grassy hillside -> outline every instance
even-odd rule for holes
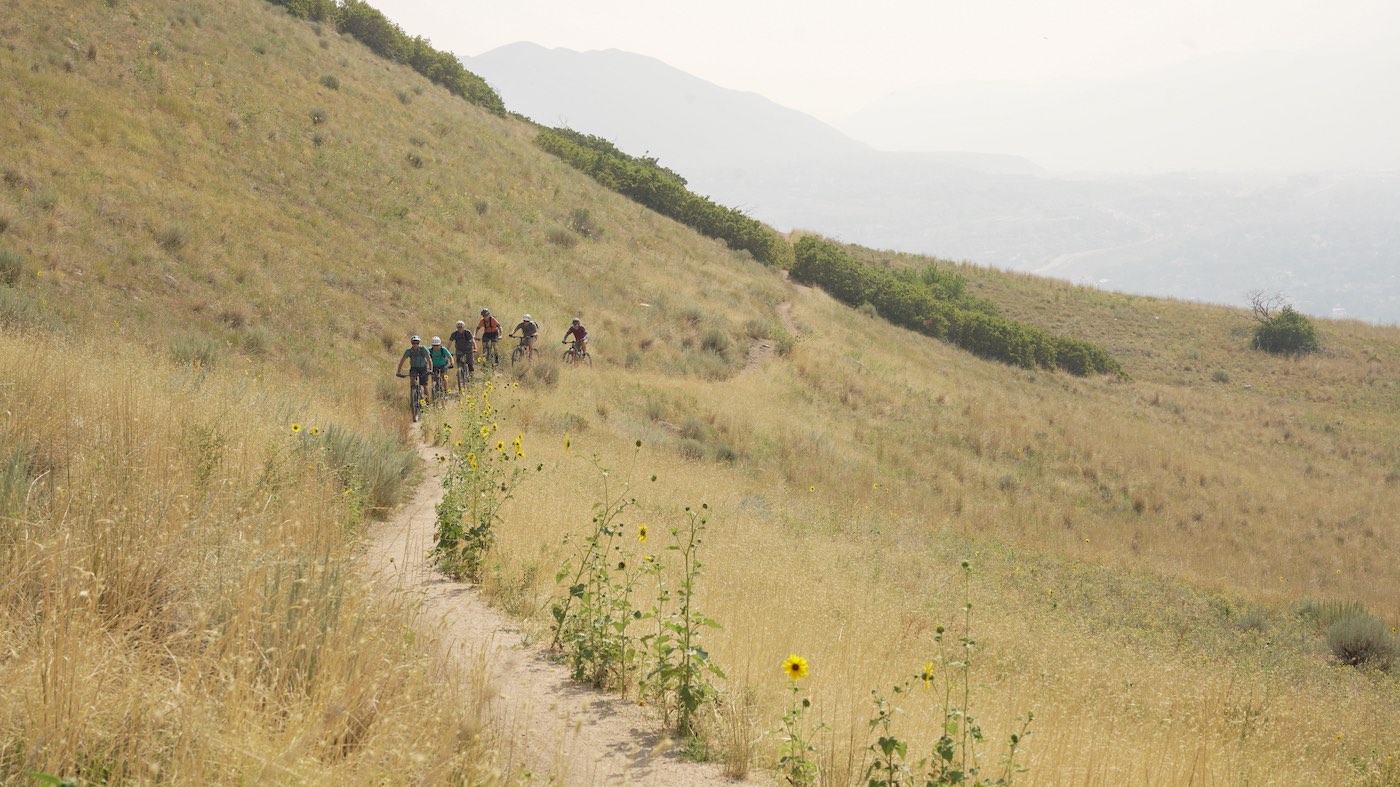
[[[699,603],[725,627],[706,636],[727,673],[725,712],[703,722],[714,746],[771,767],[785,704],[784,656],[804,654],[826,783],[859,778],[874,690],[915,672],[933,657],[935,626],[961,633],[964,592],[974,601],[976,708],[994,762],[1019,715],[1036,712],[1017,783],[1396,783],[1400,690],[1395,673],[1337,665],[1303,602],[1358,601],[1391,626],[1400,621],[1400,505],[1399,332],[1346,322],[1323,324],[1323,355],[1285,360],[1248,351],[1243,312],[1110,294],[962,265],[969,291],[1014,320],[1103,346],[1122,362],[1126,376],[1084,379],[999,365],[863,315],[610,192],[533,146],[534,128],[472,106],[348,39],[261,1],[72,3],[21,3],[0,30],[0,191],[1,314],[18,368],[20,343],[79,335],[81,356],[114,354],[91,374],[98,380],[179,379],[196,362],[229,387],[246,378],[369,435],[405,432],[393,367],[409,333],[444,335],[483,306],[510,320],[529,310],[553,337],[577,314],[593,331],[593,370],[542,363],[498,393],[501,423],[545,469],[508,502],[484,585],[534,626],[547,627],[563,535],[588,526],[600,476],[587,456],[638,482],[634,524],[652,522],[662,545],[684,506],[707,502],[713,511]],[[289,411],[257,416],[219,400],[190,406],[182,422],[282,430]],[[37,700],[7,694],[4,738],[26,751],[75,723],[59,717],[42,733],[19,723]],[[931,700],[912,694],[895,724],[925,752],[936,729]],[[39,411],[12,409],[6,452],[22,438],[48,446]],[[5,631],[55,655],[62,643],[10,618]],[[445,769],[477,754],[444,742],[423,767]],[[172,495],[188,480],[144,478],[139,494]],[[332,547],[299,533],[284,546],[314,558]],[[94,446],[58,441],[63,463],[93,456]],[[227,764],[218,757],[190,760],[189,781]],[[50,545],[66,531],[51,522],[25,536]],[[399,750],[389,737],[365,744],[366,759]],[[82,751],[68,747],[40,764],[59,770]],[[917,264],[901,256],[856,251],[875,264]],[[111,718],[125,718],[124,706],[93,700]],[[59,411],[92,411],[98,399],[84,399]],[[144,661],[126,659],[128,677],[146,674]],[[244,727],[276,726],[250,711]],[[56,567],[41,587],[65,588]]]

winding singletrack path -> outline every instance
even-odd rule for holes
[[[445,579],[428,565],[425,557],[433,544],[436,505],[442,497],[440,450],[421,444],[419,452],[429,475],[412,500],[392,520],[371,528],[365,557],[369,570],[384,592],[415,594],[422,603],[421,625],[434,628],[444,643],[451,659],[491,705],[487,716],[506,767],[513,773],[528,772],[531,781],[559,785],[661,785],[687,787],[737,784],[722,776],[720,766],[680,760],[659,730],[660,725],[634,704],[571,682],[564,667],[546,660],[543,650],[527,645],[522,631],[501,612],[488,606],[473,587]]]

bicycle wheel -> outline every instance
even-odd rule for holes
[[[444,378],[444,374],[440,373],[433,375],[433,399],[435,404],[439,404],[446,395],[446,390]]]
[[[418,422],[421,414],[421,387],[415,382],[410,389],[410,409],[413,422]]]
[[[592,359],[590,354],[586,350],[582,355],[579,362],[590,367],[591,367],[592,363]]]
[[[511,354],[511,362],[513,366],[517,364],[526,357],[526,352],[524,347],[516,347]]]
[[[464,390],[468,380],[468,372],[467,367],[463,364],[459,364],[457,368],[457,375],[458,389],[459,393]]]
[[[565,350],[563,353],[562,360],[564,364],[568,365],[573,363],[575,359],[574,354],[572,350]]]

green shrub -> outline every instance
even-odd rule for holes
[[[946,341],[982,357],[1028,368],[1062,369],[1078,375],[1121,371],[1119,365],[1107,352],[1085,341],[1057,337],[1035,328],[996,315],[992,309],[971,301],[951,302],[941,299],[920,277],[886,271],[863,264],[842,249],[812,236],[806,236],[796,244],[792,275],[799,282],[816,285],[849,306],[861,307],[866,303],[888,322]],[[943,291],[962,291],[935,275],[934,280]]]
[[[1252,330],[1252,348],[1276,354],[1304,354],[1320,350],[1315,328],[1309,319],[1289,306],[1284,306],[1278,313],[1260,321]]]
[[[328,120],[328,113],[325,109],[319,108],[313,108],[308,113],[313,125],[324,125]]]
[[[6,250],[0,250],[0,283],[11,286],[15,285],[21,277],[24,269],[23,258],[17,253]]]
[[[568,223],[568,228],[586,238],[595,239],[601,237],[602,232],[593,219],[589,210],[584,208],[576,208],[571,211]]]
[[[1396,656],[1396,643],[1383,623],[1372,615],[1365,613],[1340,619],[1332,623],[1327,630],[1327,643],[1334,656],[1343,663],[1355,666],[1373,666],[1383,670],[1389,669]]]
[[[340,86],[339,78],[334,75],[327,74],[320,77],[319,81],[321,85],[331,90],[338,90]]]
[[[701,349],[714,354],[722,358],[728,358],[733,349],[733,343],[730,337],[718,328],[709,328],[701,339]]]

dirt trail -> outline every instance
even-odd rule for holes
[[[755,371],[764,363],[776,354],[776,340],[768,339],[755,339],[749,349],[745,367],[741,370],[740,375],[746,375]],[[775,310],[783,328],[791,334],[796,334],[796,328],[791,316],[791,301],[785,301],[776,305]],[[799,288],[808,289],[800,285],[794,285]]]
[[[440,450],[423,445],[419,452],[429,471],[413,500],[394,519],[371,529],[366,563],[385,591],[421,594],[424,625],[435,626],[463,673],[485,686],[484,694],[493,697],[490,714],[503,754],[512,770],[526,769],[536,781],[566,785],[735,785],[734,781],[724,778],[718,765],[681,761],[658,731],[659,725],[633,704],[573,683],[562,666],[547,661],[540,649],[527,646],[520,629],[501,612],[488,606],[472,587],[447,580],[429,567],[424,559],[433,542],[436,503],[442,498]]]

